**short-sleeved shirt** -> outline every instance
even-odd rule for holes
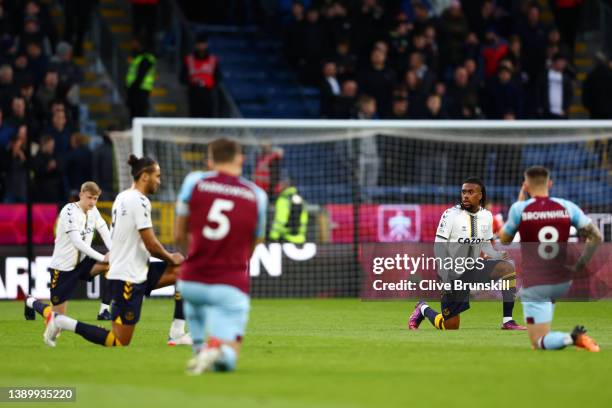
[[[107,278],[135,283],[141,283],[146,280],[150,255],[143,242],[139,231],[153,227],[151,216],[151,204],[148,198],[136,189],[130,189],[124,191],[117,196],[112,207],[112,222],[111,231],[112,247],[110,253],[110,268]]]
[[[508,220],[503,229],[504,234],[512,236],[519,232],[522,244],[521,246],[524,274],[523,286],[527,287],[539,284],[551,284],[567,281],[572,272],[566,269],[566,247],[570,234],[570,229],[573,225],[577,230],[585,227],[592,222],[577,205],[570,201],[563,199],[551,197],[535,197],[527,200],[514,203],[509,210]]]
[[[85,213],[77,203],[69,203],[64,206],[60,212],[56,225],[55,234],[55,243],[50,268],[62,271],[72,271],[76,266],[85,256],[76,248],[70,239],[69,233],[73,231],[77,231],[86,245],[91,246],[94,234],[94,231],[107,227],[97,208],[93,208]]]
[[[481,207],[477,212],[470,212],[457,205],[446,210],[441,217],[436,231],[435,244],[435,251],[436,257],[445,260],[448,258],[456,259],[460,258],[476,260],[481,254],[483,244],[489,242],[493,237],[493,217],[490,211]],[[438,269],[438,275],[445,279],[452,279],[461,274],[452,269],[442,267]],[[447,262],[442,262],[443,266]]]
[[[190,236],[190,246],[187,258],[181,269],[181,279],[211,284],[225,284],[233,286],[248,294],[249,288],[248,266],[255,240],[264,238],[266,217],[267,195],[262,189],[246,179],[219,172],[193,172],[185,178],[179,194],[176,209],[177,215],[189,217],[188,227]]]

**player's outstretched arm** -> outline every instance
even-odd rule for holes
[[[161,259],[173,265],[177,266],[181,264],[184,259],[181,254],[175,253],[169,253],[163,246],[159,241],[155,235],[153,228],[147,228],[145,229],[139,230],[140,235],[146,248],[153,256]]]
[[[105,256],[101,254],[85,243],[82,238],[79,232],[75,230],[68,232],[69,238],[72,244],[81,252],[85,254],[89,257],[99,262],[105,262]]]
[[[108,227],[105,222],[104,223],[100,225],[97,229],[97,231],[100,235],[105,245],[109,251],[110,251],[112,243],[111,235],[109,230]]]

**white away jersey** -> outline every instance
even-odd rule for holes
[[[493,229],[493,217],[491,212],[481,207],[476,213],[472,213],[463,209],[459,205],[446,210],[441,217],[436,233],[436,242],[455,242],[476,244],[488,241],[494,238]]]
[[[55,229],[55,244],[51,262],[49,267],[61,271],[72,271],[85,255],[79,252],[70,239],[68,234],[72,231],[78,231],[82,239],[87,246],[91,246],[95,229],[96,230],[107,226],[96,207],[90,210],[85,213],[77,203],[69,203],[64,206],[60,212]]]
[[[115,199],[112,209],[112,224],[111,228],[112,246],[109,259],[110,267],[108,279],[122,280],[134,283],[142,283],[147,279],[148,265],[150,255],[141,238],[139,231],[148,228],[152,228],[151,211],[151,204],[147,197],[134,188],[121,192]]]

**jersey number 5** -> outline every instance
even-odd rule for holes
[[[210,240],[214,240],[214,241],[223,239],[230,231],[230,220],[224,212],[231,211],[235,205],[233,201],[222,199],[215,199],[212,204],[207,216],[207,221],[218,224],[216,228],[212,228],[207,225],[204,227],[202,232],[204,237]]]

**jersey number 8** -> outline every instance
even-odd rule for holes
[[[218,224],[216,228],[212,228],[207,225],[204,227],[202,232],[204,237],[212,241],[220,240],[226,237],[230,230],[230,220],[224,212],[231,211],[235,205],[233,201],[222,199],[215,199],[212,204],[207,216],[207,221]]]
[[[538,235],[538,240],[540,243],[538,247],[538,253],[541,258],[547,260],[553,259],[558,255],[559,251],[558,241],[559,237],[559,231],[555,227],[551,226],[545,226],[539,230]]]

